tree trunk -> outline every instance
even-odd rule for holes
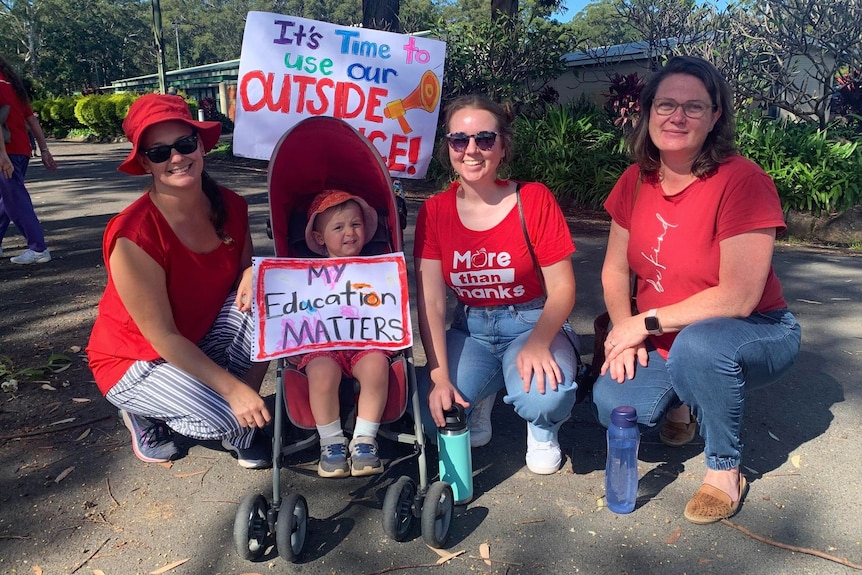
[[[362,0],[362,24],[365,28],[389,31],[393,32],[400,33],[401,29],[399,17],[400,7],[400,0]]]
[[[516,17],[518,9],[518,0],[491,0],[491,19],[496,21],[501,16],[505,16],[513,19]]]

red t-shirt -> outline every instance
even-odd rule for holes
[[[631,268],[637,276],[637,302],[640,311],[672,305],[719,283],[720,243],[724,239],[758,229],[775,228],[778,233],[785,229],[782,209],[776,188],[770,177],[758,166],[742,156],[733,156],[720,166],[715,174],[705,179],[698,179],[676,196],[664,196],[659,182],[642,181],[636,200],[637,209],[632,215],[632,201],[639,171],[636,165],[630,166],[619,179],[605,203],[605,207],[616,223],[630,232],[627,257]],[[771,267],[763,292],[755,311],[764,312],[786,307],[779,280]],[[665,358],[677,333],[668,333],[651,339]]]
[[[30,157],[31,149],[27,132],[25,119],[33,115],[32,109],[28,103],[21,101],[8,80],[0,72],[0,106],[10,105],[10,110],[6,121],[6,125],[10,132],[11,141],[5,144],[7,154],[18,154]]]
[[[459,301],[472,306],[504,305],[528,302],[543,295],[543,290],[534,270],[534,264],[527,247],[517,206],[498,224],[489,230],[477,231],[466,228],[461,222],[456,209],[456,195],[459,185],[456,180],[448,189],[425,201],[418,214],[415,234],[414,257],[441,261],[446,284],[453,290]],[[569,229],[557,202],[550,190],[541,183],[526,183],[521,185],[521,197],[527,227],[540,267],[552,265],[571,255],[576,250]]]
[[[244,199],[226,188],[220,188],[228,212],[224,233],[234,241],[220,244],[212,253],[200,254],[189,250],[179,239],[146,193],[109,222],[103,236],[103,255],[108,273],[107,285],[99,304],[98,313],[87,348],[90,367],[100,390],[105,395],[137,360],[152,361],[160,357],[142,334],[121,301],[111,276],[109,258],[118,238],[127,238],[139,246],[165,270],[168,294],[176,327],[183,336],[196,343],[209,331],[229,293],[233,290],[239,276],[242,254],[248,231],[248,207]]]

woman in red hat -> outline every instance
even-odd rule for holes
[[[219,185],[204,171],[204,154],[215,146],[220,134],[220,123],[194,121],[182,97],[149,93],[135,101],[122,126],[133,148],[118,170],[134,175],[150,174],[152,180],[145,193],[108,223],[103,240],[103,254],[109,277],[87,350],[95,381],[108,400],[119,408],[123,421],[131,433],[134,452],[144,462],[165,462],[178,456],[171,430],[191,438],[220,441],[246,469],[271,466],[271,447],[258,430],[272,419],[258,391],[268,364],[250,362],[253,327],[250,313],[252,244],[245,199]]]

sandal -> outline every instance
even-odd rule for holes
[[[732,502],[730,496],[721,490],[708,484],[702,484],[686,506],[684,512],[684,517],[690,522],[703,525],[713,523],[731,517],[736,514],[747,491],[748,486],[745,477],[740,473],[739,478],[739,497],[736,502]]]
[[[664,444],[673,447],[679,447],[690,443],[694,438],[697,426],[696,421],[690,421],[689,423],[675,422],[665,419],[659,434],[660,441]]]

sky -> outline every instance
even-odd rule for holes
[[[560,21],[566,22],[569,21],[589,3],[590,3],[590,0],[566,0],[562,3],[568,10],[560,17]]]
[[[588,4],[595,0],[564,0],[563,5],[567,8],[566,12],[558,17],[561,22],[567,22],[573,19],[576,14],[582,10]],[[726,6],[728,0],[712,0],[717,6],[722,7]],[[703,0],[699,3],[705,3]]]

